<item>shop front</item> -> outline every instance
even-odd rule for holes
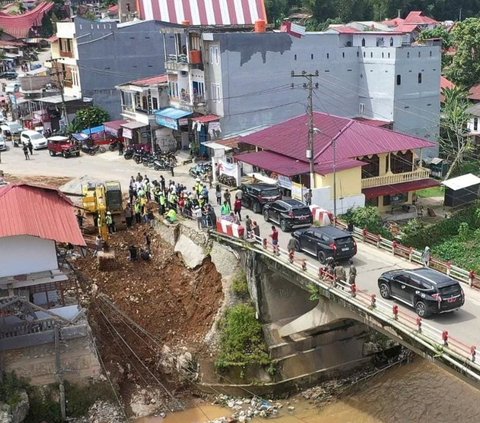
[[[141,122],[135,121],[131,121],[120,125],[122,133],[122,139],[125,146],[136,145],[138,146],[143,145],[148,152],[151,148],[151,138],[150,134],[149,125]]]
[[[170,135],[175,138],[177,145],[177,149],[187,149],[189,145],[188,128],[189,126],[187,116],[191,115],[192,112],[171,107],[155,112],[155,122],[161,127],[170,129]]]

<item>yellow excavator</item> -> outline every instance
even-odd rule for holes
[[[120,182],[116,181],[107,181],[103,183],[89,183],[82,185],[82,195],[83,209],[87,212],[98,216],[97,220],[99,233],[104,240],[108,240],[108,228],[106,222],[106,215],[109,211],[112,215],[112,219],[116,215],[121,216],[123,212],[123,207],[122,194]],[[116,225],[118,226],[123,222],[117,216]]]

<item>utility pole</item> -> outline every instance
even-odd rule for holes
[[[64,87],[63,82],[60,78],[60,73],[64,78],[65,74],[65,71],[59,71],[58,66],[59,59],[55,59],[51,59],[47,61],[51,62],[55,64],[55,74],[60,90],[61,99],[62,105],[62,110],[66,126],[67,128],[69,125],[69,121],[64,95]]]
[[[308,147],[306,151],[306,157],[309,161],[310,181],[310,189],[315,189],[315,174],[314,165],[315,161],[314,156],[314,130],[315,132],[313,117],[313,89],[318,87],[318,83],[313,84],[313,78],[319,76],[319,72],[317,69],[314,73],[307,73],[306,71],[302,71],[300,74],[296,74],[293,70],[291,73],[291,77],[295,78],[297,77],[304,78],[308,81],[303,86],[308,90],[308,94],[307,98],[308,102],[308,108],[307,112],[309,116],[308,128]]]
[[[62,421],[66,420],[65,390],[64,383],[63,370],[61,366],[60,347],[60,326],[56,323],[54,327],[54,338],[55,356],[56,378],[59,385],[59,398],[61,414]]]

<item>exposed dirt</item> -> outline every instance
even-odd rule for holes
[[[5,180],[10,183],[27,183],[44,186],[58,188],[69,181],[73,178],[65,177],[38,176],[23,176],[19,177],[5,173]]]

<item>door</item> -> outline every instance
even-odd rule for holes
[[[310,231],[305,231],[300,238],[300,245],[302,250],[305,250],[309,252],[315,252],[314,244],[315,242],[315,237],[312,231],[308,230]]]
[[[273,203],[270,208],[269,210],[270,214],[270,218],[276,222],[279,223],[279,217],[282,210],[282,208],[280,205]]]
[[[404,275],[400,275],[395,278],[396,282],[394,289],[392,286],[392,293],[399,299],[403,300],[409,304],[413,305],[413,300],[415,292],[418,288],[418,284],[409,277]]]

